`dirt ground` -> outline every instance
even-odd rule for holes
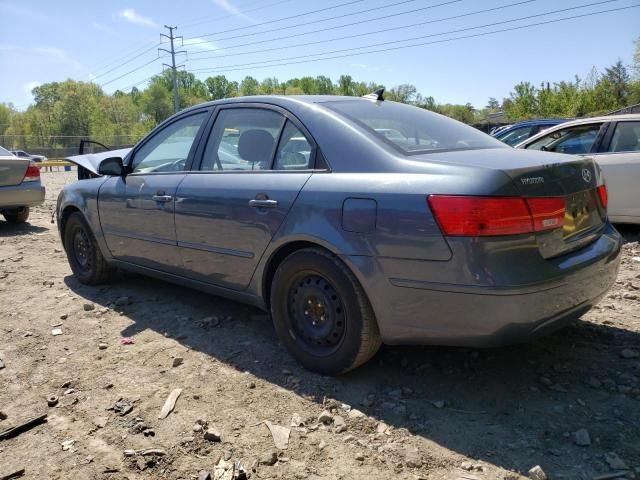
[[[537,465],[553,479],[640,478],[640,249],[638,230],[625,229],[624,259],[617,283],[600,305],[574,325],[530,344],[491,350],[423,347],[384,347],[370,363],[341,378],[322,377],[305,371],[283,350],[266,315],[244,305],[136,275],[122,274],[111,284],[97,288],[81,286],[72,276],[51,218],[59,188],[74,180],[75,173],[56,172],[42,174],[47,190],[47,203],[33,212],[29,224],[16,227],[0,221],[0,432],[45,413],[48,421],[0,442],[0,479],[23,468],[27,479],[206,479],[205,469],[215,479],[247,476],[253,479],[518,479]],[[182,390],[173,410],[165,419],[158,418],[166,399],[174,389]],[[286,430],[277,430],[278,448],[265,421],[290,430],[286,446]],[[58,397],[55,406],[47,406],[50,396]],[[136,343],[122,344],[126,337]]]

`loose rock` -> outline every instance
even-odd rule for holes
[[[84,311],[92,311],[95,309],[95,305],[92,303],[84,303],[83,306]]]
[[[261,456],[260,460],[259,461],[260,464],[265,465],[271,466],[275,464],[277,462],[278,458],[277,454],[275,451],[271,451]]]
[[[546,474],[543,470],[539,465],[536,465],[528,471],[528,475],[530,479],[535,480],[547,480],[548,478]]]
[[[183,364],[184,360],[184,358],[182,357],[176,357],[173,359],[172,366],[175,368]]]
[[[333,417],[329,411],[325,410],[320,413],[317,419],[319,423],[325,424],[329,424],[333,422]]]
[[[637,351],[632,349],[625,349],[620,352],[620,356],[625,359],[634,359],[640,357],[640,352]]]
[[[578,431],[574,432],[574,441],[576,445],[581,446],[587,446],[591,445],[591,441],[589,433],[586,429],[579,429]]]
[[[206,471],[207,470],[203,470],[199,472],[198,480],[211,480],[211,476],[210,472]]]
[[[216,428],[215,427],[211,427],[206,430],[206,431],[204,435],[204,438],[209,441],[214,442],[220,442],[221,440],[221,435],[220,431]]]

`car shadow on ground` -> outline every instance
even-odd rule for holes
[[[604,454],[611,449],[627,459],[640,458],[640,433],[634,425],[638,424],[638,399],[627,388],[629,377],[640,373],[640,367],[631,362],[621,365],[620,350],[640,346],[640,335],[636,332],[610,325],[580,321],[549,336],[527,344],[488,350],[439,347],[385,347],[366,365],[338,378],[323,377],[306,371],[291,358],[277,339],[268,315],[241,304],[133,274],[122,274],[113,284],[99,288],[82,286],[71,276],[64,278],[67,285],[79,295],[105,307],[124,294],[132,298],[131,304],[119,308],[134,322],[120,333],[124,337],[135,336],[146,330],[156,331],[239,371],[248,372],[264,380],[316,401],[320,412],[324,398],[331,398],[359,409],[377,420],[397,428],[405,428],[412,433],[457,453],[501,467],[525,472],[535,464],[544,464],[548,473],[555,474],[570,471],[569,478],[582,478],[574,470],[595,462],[605,471]],[[588,451],[574,443],[572,432],[588,427],[593,444]],[[219,326],[209,327],[200,320],[211,315],[221,320]]]
[[[42,233],[48,231],[48,228],[28,223],[18,224],[12,224],[6,221],[0,220],[0,238],[17,237],[15,236],[28,235]]]

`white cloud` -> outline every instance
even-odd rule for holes
[[[228,13],[232,14],[251,22],[256,23],[254,19],[243,13],[233,4],[232,4],[230,0],[211,0],[212,3],[222,9]]]
[[[220,48],[216,42],[206,40],[196,37],[191,38],[183,40],[183,46],[190,46],[194,48],[194,49],[198,49],[210,51],[223,52],[224,50]]]
[[[23,88],[26,93],[30,95],[33,89],[41,85],[41,82],[36,81],[32,81],[24,84],[23,83]]]
[[[118,16],[122,18],[131,23],[154,28],[158,28],[160,26],[151,19],[143,16],[135,12],[135,9],[129,8],[125,9],[118,13]]]

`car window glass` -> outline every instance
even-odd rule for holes
[[[616,127],[609,146],[609,152],[633,152],[640,151],[640,122],[619,122]]]
[[[234,108],[222,110],[217,117],[206,147],[200,169],[204,171],[227,170],[245,171],[270,169],[271,163],[279,136],[286,118],[279,113],[271,110],[255,108]]]
[[[291,121],[287,121],[281,137],[273,168],[275,170],[301,170],[313,168],[312,146],[305,136]]]
[[[560,153],[571,154],[585,154],[590,152],[600,130],[601,124],[591,124],[569,127],[555,131],[529,144],[526,148],[532,150],[542,150]]]
[[[158,132],[135,153],[131,170],[135,173],[145,173],[179,171],[184,170],[189,153],[200,128],[206,117],[206,112],[201,112],[178,120],[168,125]]]
[[[511,146],[514,146],[522,142],[531,136],[532,132],[533,126],[525,126],[513,130],[496,136],[500,140],[505,143]]]

